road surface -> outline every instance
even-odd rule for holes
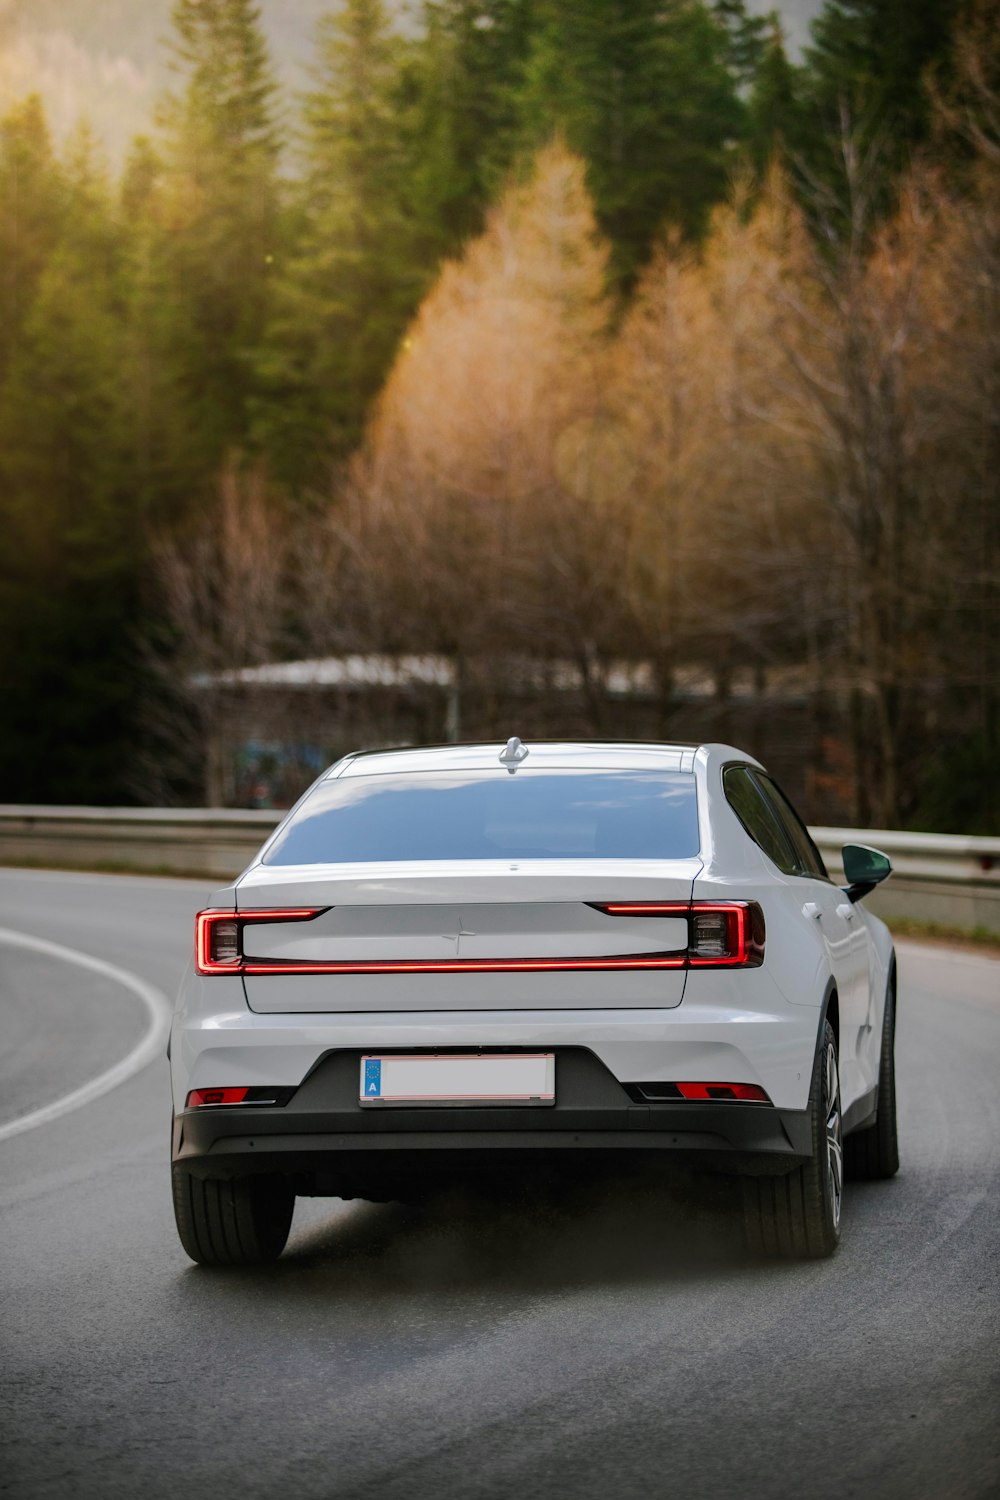
[[[998,1497],[1000,1475],[1000,962],[984,957],[901,944],[898,1049],[903,1167],[892,1183],[851,1186],[840,1251],[826,1264],[763,1266],[748,1260],[731,1228],[720,1184],[649,1191],[625,1184],[506,1203],[457,1197],[422,1210],[300,1199],[286,1256],[268,1271],[209,1272],[190,1265],[176,1240],[168,1194],[168,1071],[161,1055],[142,1066],[160,994],[173,995],[190,946],[193,913],[211,892],[195,881],[0,871],[0,927],[42,944],[0,943],[0,1494],[22,1497],[185,1497],[421,1500],[436,1497],[818,1500],[828,1497]],[[97,1095],[64,1113],[60,1102],[86,1088]],[[85,968],[65,948],[97,961]]]

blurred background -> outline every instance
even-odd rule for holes
[[[730,740],[765,760],[814,823],[1000,834],[1000,616],[1000,0],[787,0],[775,10],[740,0],[478,0],[0,0],[0,801],[31,803],[284,806],[335,756],[354,747],[512,735]]]

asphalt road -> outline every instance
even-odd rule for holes
[[[749,1497],[907,1497],[998,1497],[1000,1475],[1000,963],[987,958],[901,944],[898,1048],[903,1166],[893,1183],[851,1186],[841,1249],[827,1264],[763,1266],[748,1260],[731,1228],[721,1187],[606,1185],[505,1203],[461,1197],[422,1209],[300,1200],[289,1249],[267,1272],[214,1273],[190,1266],[176,1239],[168,1196],[168,1068],[161,1059],[76,1110],[10,1135],[11,1123],[77,1089],[127,1057],[150,1024],[139,998],[113,977],[41,950],[1,943],[0,955],[0,1493],[20,1497],[407,1497]],[[92,955],[172,995],[188,954],[192,914],[210,893],[195,882],[0,871],[0,926]]]

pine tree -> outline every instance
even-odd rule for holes
[[[428,256],[433,264],[482,229],[485,213],[505,185],[510,166],[521,144],[521,87],[525,67],[539,24],[537,0],[424,0],[422,40],[406,57],[403,78],[404,123],[409,141],[414,211],[424,230]],[[543,145],[552,133],[548,127],[532,145]]]
[[[15,349],[22,324],[30,312],[38,280],[59,239],[66,214],[65,189],[53,151],[41,100],[34,94],[12,109],[0,122],[0,380],[7,369]]]
[[[930,116],[930,101],[925,84],[929,68],[946,63],[961,0],[826,0],[823,11],[813,24],[813,45],[806,49],[804,100],[812,120],[802,143],[811,174],[845,205],[854,188],[845,178],[844,135],[851,153],[867,167],[866,193],[885,211],[891,206],[890,181],[927,136]]]
[[[315,88],[305,101],[305,146],[298,246],[278,277],[273,315],[258,365],[263,391],[257,407],[257,434],[277,474],[296,487],[318,477],[331,458],[344,457],[360,440],[366,410],[386,372],[399,337],[429,274],[421,258],[414,220],[408,209],[408,162],[398,125],[396,96],[402,43],[390,30],[383,0],[348,0],[344,8],[321,26]]]
[[[764,175],[775,150],[796,150],[801,118],[800,82],[799,71],[790,62],[786,53],[782,29],[776,20],[759,61],[748,101],[748,142],[750,157],[759,175]]]
[[[746,0],[712,0],[711,11],[726,32],[728,39],[730,70],[742,89],[752,84],[768,48],[769,38],[780,24],[779,12],[773,10],[766,15],[752,13],[747,9]]]
[[[192,443],[190,406],[178,361],[173,357],[176,332],[172,321],[177,311],[173,261],[162,210],[166,169],[162,158],[148,138],[138,137],[126,161],[119,189],[118,218],[121,226],[122,282],[122,394],[125,452],[132,492],[139,511],[151,526],[183,525],[192,497],[205,492],[204,453]]]
[[[730,40],[725,29],[703,5],[685,0],[539,0],[540,21],[526,75],[523,100],[526,134],[545,137],[556,127],[563,129],[569,147],[584,156],[601,228],[615,246],[614,267],[623,284],[629,285],[647,256],[654,235],[667,220],[695,238],[705,231],[712,206],[724,196],[730,162],[729,143],[742,132],[743,114],[734,77],[729,70]]]
[[[0,663],[5,729],[0,746],[0,774],[12,800],[98,802],[129,799],[126,745],[134,731],[135,667],[132,655],[141,553],[139,522],[122,463],[120,258],[107,181],[85,133],[71,147],[65,175],[67,197],[64,235],[40,275],[33,304],[23,321],[0,397],[0,494],[3,503],[4,565],[0,580],[0,622],[5,644]]]
[[[165,176],[159,203],[170,340],[165,356],[171,361],[185,404],[191,445],[204,475],[214,474],[225,453],[246,443],[255,384],[254,361],[269,308],[272,269],[278,250],[279,201],[278,170],[280,146],[273,81],[257,5],[250,0],[174,0],[175,66],[184,76],[184,88],[166,102],[162,115]]]

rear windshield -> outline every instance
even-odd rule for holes
[[[516,774],[430,772],[399,776],[351,777],[319,783],[264,857],[268,865],[437,860],[580,858],[621,859],[678,859],[696,855],[699,848],[695,783],[691,774],[619,771],[521,771]]]

